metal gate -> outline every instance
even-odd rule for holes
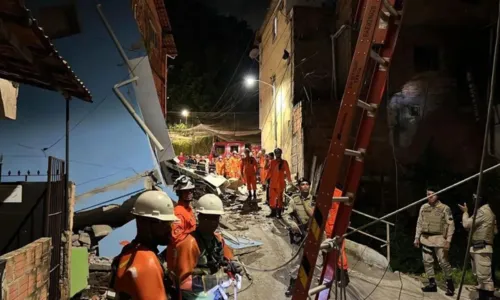
[[[62,268],[65,264],[65,257],[62,250],[62,236],[66,228],[68,215],[67,205],[65,163],[64,161],[53,157],[49,157],[48,167],[47,192],[45,202],[45,208],[44,232],[46,237],[51,237],[52,241],[52,248],[50,266],[49,299],[53,300],[60,299],[61,295],[60,287],[60,283]]]

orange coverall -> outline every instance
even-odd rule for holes
[[[227,157],[225,158],[224,159],[224,165],[225,177],[227,178],[231,178],[231,157]]]
[[[164,272],[156,252],[140,244],[133,242],[124,247],[120,256],[118,263],[118,268],[115,275],[115,279],[113,288],[117,294],[123,293],[128,295],[134,300],[168,300],[163,280],[164,278]]]
[[[240,178],[239,174],[240,172],[240,159],[234,156],[232,156],[229,160],[229,169],[230,167],[229,173],[229,177],[232,178]]]
[[[334,227],[337,214],[340,203],[338,202],[333,202],[331,208],[330,208],[328,217],[327,222],[325,228],[326,235],[328,238],[332,238],[333,231],[333,227]],[[347,256],[345,250],[345,240],[343,240],[341,248],[340,255],[342,256],[342,260],[339,256],[338,265],[338,267],[343,269],[346,270],[348,269],[348,263]],[[334,192],[333,197],[341,197],[343,192],[339,189],[335,188]]]
[[[266,164],[266,160],[265,156],[261,156],[259,159],[260,173],[260,178],[261,184],[265,184],[265,182],[267,174]]]
[[[225,174],[225,164],[224,160],[217,160],[216,163],[216,174],[219,175],[224,176]]]
[[[167,266],[169,270],[173,271],[179,281],[180,289],[189,291],[192,290],[192,283],[193,271],[196,267],[198,263],[198,260],[201,254],[200,248],[196,240],[192,235],[188,235],[186,238],[176,245],[167,247],[166,256]],[[223,244],[224,257],[229,260],[233,259],[233,254],[230,248],[225,243],[221,235],[217,233],[214,233],[215,237]]]
[[[180,220],[173,223],[172,226],[172,240],[174,244],[181,241],[188,235],[196,229],[196,218],[193,210],[189,204],[181,200],[177,204],[174,209],[174,215]]]
[[[248,191],[255,191],[256,189],[256,183],[257,163],[254,157],[247,157],[242,160],[240,171],[243,176],[247,186]]]
[[[270,191],[269,204],[272,209],[279,209],[283,208],[283,194],[286,188],[285,177],[291,183],[291,176],[289,166],[287,160],[279,160],[275,159],[270,161],[270,165],[268,173],[266,178],[270,180]],[[281,161],[281,170],[279,167]]]

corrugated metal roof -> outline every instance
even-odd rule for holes
[[[75,97],[90,102],[92,97],[89,91],[74,73],[68,64],[60,55],[30,12],[20,0],[1,0],[0,5],[0,77],[9,80],[63,93],[68,96]]]

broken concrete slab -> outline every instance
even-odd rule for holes
[[[86,245],[91,245],[91,239],[89,234],[84,232],[83,232],[79,234],[79,238],[78,240],[81,244]]]
[[[104,237],[110,234],[113,230],[111,226],[107,225],[92,225],[92,230],[96,238]]]

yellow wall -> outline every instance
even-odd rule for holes
[[[283,150],[284,159],[291,160],[292,130],[292,81],[293,67],[291,29],[291,22],[287,22],[286,11],[281,11],[276,11],[264,28],[261,39],[260,48],[260,70],[259,79],[264,82],[272,85],[272,78],[275,77],[276,95],[274,100],[273,97],[272,88],[264,83],[260,83],[259,90],[259,118],[262,135],[261,139],[263,148],[268,152],[274,150],[275,146],[275,106],[277,114],[276,122],[277,124],[277,146]],[[273,26],[275,17],[277,17],[277,34],[273,40]],[[286,60],[282,59],[285,49],[290,53],[290,57]]]

